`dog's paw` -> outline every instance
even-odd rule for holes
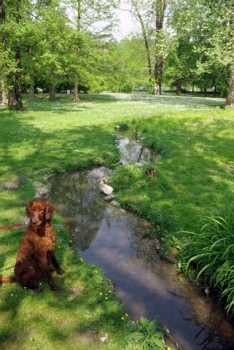
[[[56,285],[54,284],[50,286],[53,291],[58,291],[59,289],[60,288]]]
[[[57,274],[61,275],[65,273],[65,271],[63,269],[59,268],[57,269],[56,270]]]

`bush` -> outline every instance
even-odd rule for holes
[[[131,93],[132,91],[132,86],[128,84],[124,84],[126,85],[122,85],[119,89],[119,92],[126,93]]]
[[[205,219],[205,223],[198,233],[190,233],[192,240],[187,246],[186,252],[188,261],[187,268],[194,262],[196,267],[197,278],[202,277],[205,284],[210,288],[218,288],[220,291],[220,297],[226,301],[226,307],[227,313],[234,313],[234,206],[233,204],[223,212],[222,212],[220,216],[208,217]]]

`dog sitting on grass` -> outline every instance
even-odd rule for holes
[[[49,266],[51,262],[58,274],[63,274],[64,272],[60,267],[54,253],[56,237],[51,221],[54,210],[54,206],[48,201],[42,198],[38,198],[28,203],[26,208],[27,214],[30,220],[25,236],[23,238],[19,247],[14,270],[14,276],[8,277],[4,277],[0,276],[0,283],[9,283],[17,281],[24,287],[31,289],[38,292],[41,291],[39,286],[40,280],[44,279],[48,284],[52,290],[56,291],[58,288],[53,280]]]

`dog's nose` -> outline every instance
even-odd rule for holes
[[[35,220],[33,220],[32,223],[34,225],[36,225],[38,222]]]

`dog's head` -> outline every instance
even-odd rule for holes
[[[48,201],[42,198],[37,198],[37,199],[30,201],[27,206],[26,209],[27,214],[30,219],[30,223],[35,226],[40,226],[50,222],[54,211],[55,210],[53,204]]]

